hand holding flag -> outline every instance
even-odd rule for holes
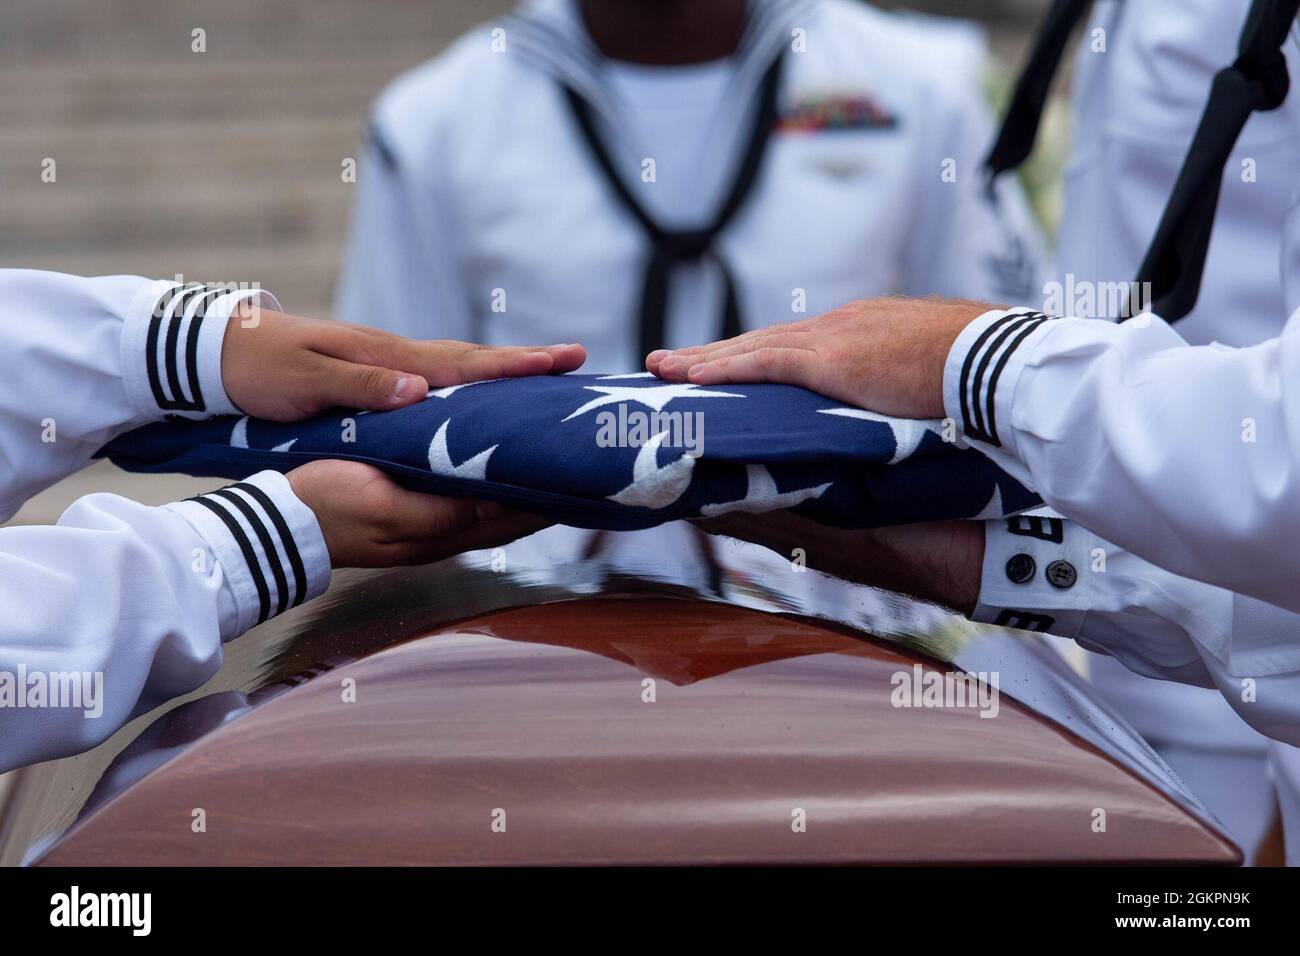
[[[969,301],[926,298],[885,297],[855,301],[817,317],[756,330],[719,342],[675,350],[658,350],[647,355],[646,369],[665,380],[711,385],[769,382],[797,385],[867,410],[904,418],[943,418],[943,369],[954,341],[967,324],[996,306]]]
[[[278,422],[298,421],[335,406],[385,412],[424,400],[430,387],[452,386],[480,380],[570,372],[586,361],[585,348],[571,344],[540,347],[490,347],[448,340],[412,340],[372,328],[282,314],[246,303],[230,318],[222,348],[222,379],[230,399],[248,415]]]

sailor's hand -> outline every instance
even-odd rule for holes
[[[791,560],[797,555],[807,567],[859,584],[891,590],[947,607],[963,614],[970,614],[976,606],[981,584],[984,548],[984,522],[956,520],[865,530],[846,530],[828,526],[786,511],[757,514],[734,512],[692,523],[711,533],[740,539],[765,547]]]
[[[412,340],[372,328],[287,315],[244,302],[229,320],[221,354],[223,384],[231,401],[249,415],[276,421],[294,421],[336,406],[380,411],[399,408],[424,399],[430,389],[488,379],[569,372],[585,362],[585,349],[573,344],[538,347],[488,347],[447,340]]]
[[[308,463],[286,474],[295,495],[315,514],[325,540],[333,567],[383,567],[420,564],[438,561],[469,550],[499,546],[548,526],[547,520],[505,508],[495,503],[435,496],[403,489],[377,468],[357,462],[325,460]]]
[[[966,325],[995,306],[962,300],[889,297],[856,301],[812,319],[755,330],[734,338],[702,346],[652,352],[646,359],[646,368],[663,379],[704,385],[776,382],[797,385],[858,407],[905,418],[943,418],[943,371],[954,340]]]

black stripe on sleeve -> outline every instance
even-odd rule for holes
[[[969,437],[997,446],[1001,445],[995,426],[994,407],[997,383],[1012,354],[1041,323],[1051,317],[1036,311],[1020,311],[1001,316],[984,329],[968,351],[959,374],[958,386],[964,430]],[[992,363],[992,372],[986,384],[985,377]]]
[[[190,389],[192,410],[200,412],[206,411],[206,404],[203,398],[198,367],[198,349],[200,329],[208,308],[224,294],[226,290],[209,288],[200,301],[190,322],[185,349],[185,362]],[[176,324],[178,328],[180,320],[178,317]]]
[[[293,573],[295,577],[296,593],[292,606],[296,607],[305,599],[307,588],[307,580],[305,568],[291,530],[279,509],[268,495],[257,486],[243,482],[230,486],[241,490],[253,497],[268,515],[280,536]]]
[[[155,401],[159,408],[165,410],[170,407],[169,401],[162,387],[157,355],[158,345],[164,319],[173,311],[172,307],[178,297],[203,286],[192,284],[185,286],[174,286],[160,297],[153,310],[146,340],[146,365],[149,382]]]
[[[177,357],[176,351],[180,329],[185,312],[195,295],[187,292],[182,294],[170,318],[167,328],[164,348],[166,379],[172,398],[171,407],[185,404],[184,395],[180,387]]]
[[[1044,316],[1036,319],[1013,339],[999,359],[990,376],[987,388],[987,418],[988,430],[992,437],[992,444],[1001,446],[996,427],[996,405],[995,401],[997,385],[1001,375],[1011,356],[1034,330],[1048,320]]]
[[[1002,609],[993,623],[997,626],[1001,626],[1043,633],[1047,633],[1055,625],[1055,620],[1052,616],[1022,610]]]
[[[225,290],[199,284],[191,284],[183,287],[174,287],[162,296],[155,307],[146,341],[146,364],[151,389],[158,407],[165,411],[206,411],[198,379],[198,333],[202,318],[212,301],[224,294]],[[186,312],[197,297],[202,297],[193,317],[185,345],[186,371],[191,387],[191,399],[186,399],[180,383],[180,331]],[[164,335],[163,325],[166,324],[164,344],[165,366],[160,372],[158,357],[158,342]],[[164,372],[170,397],[162,386]]]
[[[1031,515],[1017,515],[1006,519],[1008,532],[1013,535],[1034,538],[1059,544],[1064,541],[1064,527],[1062,518]]]
[[[986,426],[986,409],[991,402],[991,394],[983,389],[985,375],[990,363],[1010,337],[1019,329],[1035,321],[1031,315],[1016,315],[988,345],[981,356],[975,371],[972,387],[972,391],[975,432],[984,440],[995,445],[1000,444],[994,434]]]
[[[205,287],[192,294],[188,294],[183,302],[177,305],[167,331],[165,346],[167,380],[173,396],[174,408],[197,411],[203,411],[205,407],[197,396],[188,401],[181,387],[179,368],[179,337],[185,314],[198,300],[198,306],[191,321],[191,334],[212,300],[222,294],[222,290]],[[195,336],[195,366],[188,365],[188,341],[187,346],[187,376],[192,386],[197,382],[197,340]]]
[[[251,543],[236,519],[227,510],[205,496],[196,496],[191,500],[209,509],[222,521],[238,545],[252,576],[259,597],[260,609],[257,623],[261,623],[269,617],[269,595],[266,579]]]
[[[978,396],[971,396],[969,386],[970,375],[976,358],[987,340],[993,336],[1000,328],[1013,320],[1014,316],[1005,315],[991,323],[978,337],[968,352],[964,360],[959,377],[959,390],[964,432],[973,437],[983,437],[975,427],[971,415],[971,404]]]
[[[186,347],[186,366],[189,380],[191,396],[197,411],[206,411],[206,404],[203,397],[198,368],[198,360],[197,356],[201,325],[205,316],[206,308],[206,302],[196,313],[192,320],[188,331]]]
[[[271,536],[264,523],[252,507],[243,497],[228,487],[209,493],[229,501],[237,507],[247,520],[261,543],[277,589],[277,607],[276,614],[282,613],[286,607],[288,587],[279,555]]]

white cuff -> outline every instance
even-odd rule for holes
[[[959,334],[950,351],[945,367],[943,387],[945,410],[965,438],[987,451],[989,447],[1003,449],[1006,454],[1018,460],[1011,420],[1013,398],[1019,377],[1036,345],[1059,325],[1055,318],[1030,308],[989,311],[973,321]]]
[[[223,572],[235,609],[231,621],[222,620],[222,641],[230,640],[282,611],[322,594],[329,585],[331,570],[327,548],[314,513],[295,496],[286,476],[274,471],[263,471],[244,481],[210,493],[164,506],[183,515],[207,542]]]
[[[980,595],[971,620],[1073,638],[1077,636],[1093,599],[1091,533],[1045,509],[1005,519],[985,522],[985,548]]]
[[[221,352],[229,316],[240,302],[255,299],[260,307],[282,310],[274,295],[258,288],[235,288],[178,283],[162,280],[148,284],[136,298],[126,316],[122,342],[122,364],[125,386],[133,404],[149,419],[173,416],[198,419],[241,412],[226,394],[221,376]]]

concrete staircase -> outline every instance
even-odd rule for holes
[[[257,281],[276,292],[291,312],[327,316],[354,185],[341,181],[340,163],[354,156],[370,101],[392,76],[434,55],[465,28],[506,8],[504,1],[352,0],[188,0],[184,4],[157,0],[7,0],[0,11],[0,205],[0,263],[86,274],[133,273],[211,281]],[[206,29],[207,53],[191,52],[191,30]],[[42,182],[42,162],[53,157],[58,180]]]

